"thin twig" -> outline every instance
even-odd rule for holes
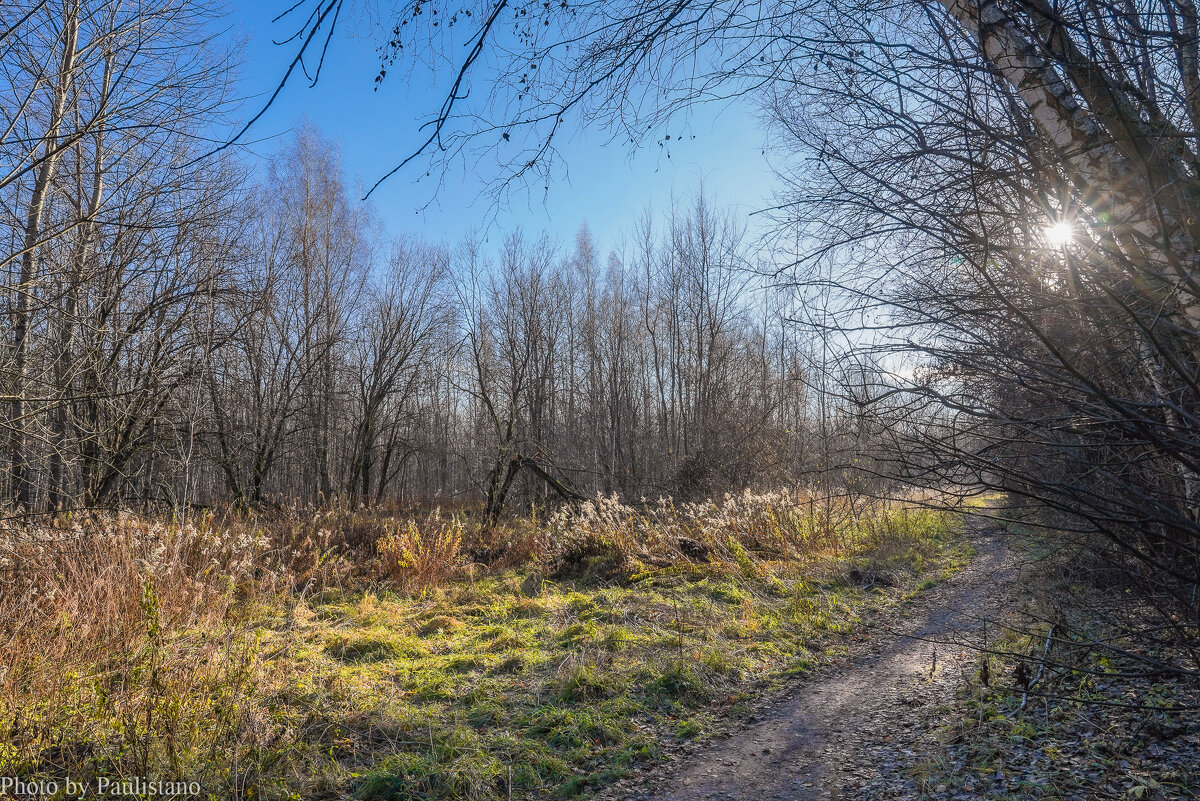
[[[1026,705],[1030,689],[1034,687],[1042,677],[1046,666],[1046,662],[1053,641],[1053,637],[1056,626],[1052,624],[1047,635],[1038,669],[1034,677],[1025,688],[1023,693],[1021,702],[1017,709],[1019,713]]]

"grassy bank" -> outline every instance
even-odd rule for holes
[[[665,741],[702,735],[722,711],[787,675],[802,672],[837,652],[841,638],[873,610],[895,603],[963,563],[967,555],[953,514],[780,494],[733,496],[716,503],[676,506],[668,501],[632,508],[604,498],[578,511],[514,522],[501,531],[477,532],[464,517],[438,513],[405,520],[315,514],[305,524],[213,520],[167,525],[126,518],[75,524],[73,534],[10,547],[3,621],[13,641],[0,676],[0,773],[37,777],[146,776],[198,782],[213,797],[374,799],[570,797],[600,786],[658,755]]]

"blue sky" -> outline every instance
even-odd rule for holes
[[[484,192],[492,174],[474,175],[464,167],[448,174],[438,189],[415,164],[391,177],[371,197],[389,234],[413,233],[429,240],[452,242],[488,219],[487,236],[494,241],[517,226],[534,233],[543,230],[568,243],[585,220],[603,251],[610,249],[648,205],[661,213],[673,194],[679,199],[693,196],[702,182],[709,198],[747,220],[751,211],[767,206],[773,181],[753,108],[744,102],[697,107],[686,124],[694,138],[675,143],[668,159],[653,140],[634,152],[621,145],[606,145],[607,131],[572,130],[561,150],[569,175],[560,174],[544,198],[517,197],[498,208]],[[418,124],[440,105],[445,86],[411,85],[390,77],[378,92],[372,90],[379,65],[373,32],[357,19],[340,22],[317,87],[312,88],[297,70],[284,92],[246,137],[253,152],[268,157],[285,141],[289,130],[306,117],[323,135],[339,144],[348,177],[368,187],[419,144]],[[240,94],[247,98],[242,112],[244,119],[256,112],[282,76],[293,53],[292,45],[275,46],[271,38],[286,38],[292,31],[270,19],[287,5],[281,0],[231,0],[223,26],[233,40],[243,39]]]

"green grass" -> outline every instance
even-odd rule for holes
[[[262,606],[250,625],[224,632],[174,632],[160,647],[171,654],[227,638],[177,675],[140,673],[149,695],[163,696],[135,714],[105,705],[101,684],[81,677],[75,692],[79,708],[59,740],[76,740],[92,750],[86,768],[98,776],[110,769],[123,742],[148,743],[145,770],[197,780],[216,797],[226,797],[233,784],[252,787],[254,798],[352,797],[373,800],[434,799],[572,798],[658,759],[664,742],[701,736],[719,726],[720,712],[781,680],[811,670],[839,648],[843,636],[871,613],[900,601],[965,563],[969,556],[954,515],[910,511],[889,538],[849,532],[839,549],[813,552],[803,561],[762,560],[738,546],[728,561],[661,568],[638,565],[615,581],[548,580],[536,599],[521,591],[527,571],[511,570],[413,596],[354,588]],[[0,768],[36,776],[50,769],[43,753],[17,753],[0,751]],[[847,578],[865,572],[890,579],[865,586]],[[153,655],[141,654],[148,671],[155,671]],[[156,727],[172,714],[175,728]]]

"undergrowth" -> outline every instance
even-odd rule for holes
[[[678,507],[668,500],[633,508],[605,498],[539,521],[536,516],[484,531],[460,511],[402,517],[327,509],[266,518],[210,515],[159,523],[128,515],[69,520],[7,539],[0,574],[0,626],[10,642],[0,672],[0,775],[92,781],[102,776],[197,782],[213,798],[477,799],[578,796],[660,756],[665,741],[703,736],[719,714],[774,681],[817,665],[866,614],[903,598],[965,561],[966,551],[952,513],[776,493]]]
[[[951,709],[945,710],[940,733],[943,752],[918,764],[915,775],[924,797],[958,799],[1010,799],[1035,797],[1053,799],[1197,799],[1200,792],[1200,681],[1171,667],[1188,663],[1200,633],[1184,624],[1167,629],[1147,622],[1156,620],[1139,588],[1085,549],[1069,542],[1048,550],[1045,537],[1025,537],[1019,527],[1012,527],[1010,543],[1030,560],[1020,584],[1019,605],[972,667]]]

